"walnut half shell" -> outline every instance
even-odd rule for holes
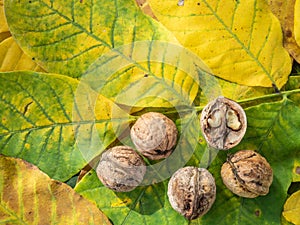
[[[246,131],[247,126],[247,122],[246,115],[243,109],[239,104],[234,101],[221,96],[208,103],[202,111],[200,120],[202,132],[207,142],[211,147],[221,150],[227,150],[234,147],[240,142],[244,135]]]

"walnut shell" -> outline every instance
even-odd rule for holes
[[[222,150],[227,150],[234,147],[240,142],[244,135],[246,131],[247,126],[247,122],[246,115],[242,107],[237,103],[231,100],[221,96],[208,103],[202,111],[200,120],[202,132],[207,142],[211,147]]]
[[[173,174],[168,184],[168,195],[171,206],[178,212],[185,217],[190,220],[195,219],[207,213],[213,204],[215,200],[216,196],[216,188],[215,181],[213,177],[209,171],[203,168],[191,167],[190,165],[189,167],[185,167],[178,170]]]
[[[96,170],[98,177],[103,184],[107,187],[115,191],[120,192],[127,192],[132,190],[138,186],[142,181],[146,172],[146,167],[145,163],[140,155],[131,148],[127,146],[117,146],[103,152]]]
[[[138,151],[146,157],[152,160],[157,160],[165,158],[169,156],[173,151],[177,141],[177,137],[178,133],[176,126],[173,121],[164,115],[160,113],[153,112],[149,112],[142,115],[135,123],[132,127],[130,132],[131,138]]]
[[[266,159],[256,152],[251,150],[242,150],[228,157],[226,162],[222,165],[221,171],[221,175],[223,182],[229,190],[239,196],[247,198],[254,198],[260,195],[264,195],[268,194],[270,186],[273,180],[273,174],[272,169]]]

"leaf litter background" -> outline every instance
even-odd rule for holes
[[[239,101],[245,109],[249,123],[247,133],[241,144],[230,152],[242,149],[254,149],[266,157],[274,170],[274,181],[267,196],[251,199],[239,198],[228,191],[222,183],[219,172],[228,152],[221,152],[208,168],[215,175],[218,191],[216,201],[210,213],[195,221],[189,222],[175,212],[169,205],[166,194],[167,180],[150,186],[140,187],[131,193],[115,193],[103,187],[92,170],[76,185],[75,191],[96,204],[114,224],[264,224],[297,223],[293,212],[288,215],[287,211],[299,208],[297,200],[284,207],[285,221],[280,217],[292,183],[300,180],[298,169],[300,165],[299,143],[300,139],[298,130],[300,126],[299,95],[300,89],[299,66],[295,64],[293,76],[289,76],[292,66],[287,51],[283,49],[280,23],[271,13],[264,1],[186,1],[183,7],[178,7],[176,1],[153,1],[140,3],[141,7],[155,14],[154,19],[144,15],[133,1],[117,1],[113,2],[87,1],[5,1],[5,11],[12,37],[6,24],[1,1],[0,55],[1,69],[1,129],[0,136],[1,154],[20,158],[35,164],[52,178],[65,182],[74,176],[92,159],[116,140],[125,126],[138,117],[129,115],[118,106],[117,94],[130,84],[139,82],[146,73],[156,82],[158,90],[166,89],[165,99],[170,103],[174,94],[189,106],[194,102],[196,106],[192,109],[200,112],[203,106],[212,96],[205,96],[205,87],[194,77],[163,62],[141,62],[128,58],[128,54],[117,47],[137,41],[149,41],[160,40],[182,45],[199,55],[218,77],[210,85],[225,96]],[[98,57],[112,50],[116,57],[129,61],[128,66],[114,75],[114,80],[104,76],[103,83],[108,86],[106,93],[113,88],[119,78],[125,84],[117,88],[111,96],[98,95],[86,85],[87,91],[91,96],[80,95],[77,110],[74,117],[74,99],[79,82],[76,78],[80,77]],[[180,147],[189,153],[196,146],[195,151],[187,165],[199,165],[206,145],[202,136],[197,133],[197,124],[186,131]],[[19,185],[12,183],[12,188],[17,187],[17,195],[20,202],[19,208],[23,209],[27,188],[19,176],[28,169],[21,166],[17,173],[5,166],[9,161],[20,165],[21,161],[1,156],[2,164]],[[8,223],[7,210],[12,214],[14,223],[30,223],[26,216],[26,210],[18,210],[9,208],[12,201],[4,193],[1,197],[1,222]],[[155,108],[174,119],[182,133],[195,116],[194,111],[184,119],[173,113],[174,108]],[[77,131],[88,128],[89,137],[83,137],[82,144],[87,146],[83,156],[75,143]],[[167,104],[152,98],[138,103],[140,107],[168,107],[181,101]],[[295,4],[294,29],[295,41],[299,44],[299,0]],[[99,150],[90,146],[94,138],[100,138],[104,143]],[[184,78],[193,83],[193,90],[178,82]],[[240,11],[250,6],[249,17],[241,16]],[[82,109],[95,108],[96,120],[91,120],[92,110],[87,112]],[[111,120],[111,111],[118,112],[117,121]],[[271,85],[282,88],[282,94],[277,94]],[[2,179],[0,185],[2,191],[9,179]],[[35,221],[44,214],[35,209]],[[211,23],[198,29],[202,19]],[[199,71],[207,77],[207,67],[202,67]],[[33,70],[26,72],[5,72],[17,70]],[[90,103],[89,99],[98,100],[95,105]],[[131,53],[138,49],[132,44]],[[233,49],[223,49],[226,42],[228,46]],[[145,54],[151,55],[150,47]],[[60,213],[59,206],[54,212]],[[185,98],[181,93],[189,93]],[[198,2],[202,9],[197,10]],[[131,143],[125,138],[124,143]]]

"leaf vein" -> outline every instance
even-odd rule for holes
[[[274,85],[276,84],[276,83],[272,77],[270,73],[266,68],[254,55],[243,43],[238,37],[224,22],[215,11],[214,11],[206,0],[203,0],[203,1],[206,5],[212,12],[215,17],[224,28],[225,26],[226,31],[230,33],[235,39],[237,42],[242,48],[253,60],[253,61],[257,63],[257,64],[263,71]]]

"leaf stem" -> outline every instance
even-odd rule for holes
[[[254,102],[260,100],[272,99],[273,98],[280,97],[285,98],[293,94],[300,93],[300,89],[293,89],[295,90],[283,91],[279,93],[274,93],[262,96],[261,96],[250,98],[240,100],[236,101],[240,104],[245,104],[250,102]],[[196,112],[201,112],[205,106],[196,106],[195,108]]]

